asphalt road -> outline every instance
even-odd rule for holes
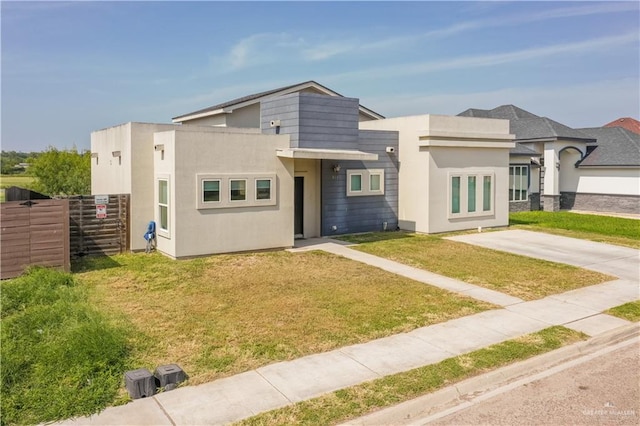
[[[634,338],[634,343],[541,379],[529,383],[427,424],[432,425],[640,425],[640,347]],[[419,420],[412,424],[420,424]]]

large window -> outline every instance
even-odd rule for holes
[[[196,205],[198,209],[237,208],[256,206],[267,206],[276,205],[276,173],[264,173],[260,174],[197,174],[198,193]]]
[[[493,194],[493,173],[478,172],[464,173],[449,173],[449,218],[464,217],[483,216],[493,214],[494,195]]]
[[[347,170],[347,196],[361,196],[384,195],[384,169],[355,169],[353,170]]]
[[[524,201],[528,199],[529,173],[529,166],[524,165],[509,166],[509,201]]]
[[[158,228],[160,235],[162,232],[167,233],[169,232],[169,186],[168,179],[158,179]]]

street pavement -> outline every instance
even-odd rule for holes
[[[67,420],[60,425],[165,425],[226,424],[267,411],[380,377],[427,365],[554,325],[562,325],[593,335],[603,334],[630,324],[626,321],[600,313],[607,309],[639,298],[638,277],[639,251],[602,244],[594,246],[582,240],[524,231],[500,231],[472,235],[481,238],[466,243],[490,244],[493,236],[503,250],[511,251],[512,232],[519,233],[520,245],[542,248],[529,252],[534,257],[549,256],[549,247],[554,247],[555,258],[567,263],[578,262],[586,267],[603,269],[620,278],[609,282],[529,302],[493,291],[356,251],[339,242],[323,239],[306,242],[296,250],[320,249],[372,265],[412,279],[502,306],[501,308],[357,345],[350,346],[293,360],[271,364],[245,373],[197,386],[187,386],[117,407],[111,407],[94,416]]]
[[[492,393],[495,394],[486,400],[456,409],[451,414],[444,416],[434,416],[430,419],[415,419],[411,424],[448,425],[568,425],[572,424],[589,425],[640,425],[640,352],[637,338],[615,346],[614,350],[606,351],[585,361],[569,362],[559,368],[537,375],[519,383],[517,387],[507,386]]]

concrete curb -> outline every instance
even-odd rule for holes
[[[523,378],[581,358],[589,356],[605,348],[628,340],[640,335],[640,323],[632,323],[593,337],[585,341],[579,342],[530,359],[518,362],[488,373],[465,380],[435,392],[370,414],[347,422],[342,425],[365,425],[410,424],[420,418],[424,418],[449,409],[463,403],[467,403],[472,399],[519,380]]]

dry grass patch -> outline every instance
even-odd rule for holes
[[[321,252],[296,253],[269,252],[265,253],[215,256],[184,261],[175,261],[158,254],[132,254],[89,260],[78,268],[77,277],[95,290],[91,292],[94,303],[104,311],[119,316],[121,321],[130,322],[139,332],[133,343],[135,356],[142,365],[152,368],[158,365],[176,362],[190,375],[190,383],[195,384],[252,369],[276,361],[291,359],[389,335],[479,312],[494,307],[489,304],[466,298],[337,256]]]
[[[355,249],[476,285],[488,288],[527,300],[532,300],[586,286],[601,283],[616,278],[607,275],[563,264],[546,261],[489,249],[444,239],[440,237],[397,232],[393,233],[367,234],[345,237],[345,240],[358,243]]]

